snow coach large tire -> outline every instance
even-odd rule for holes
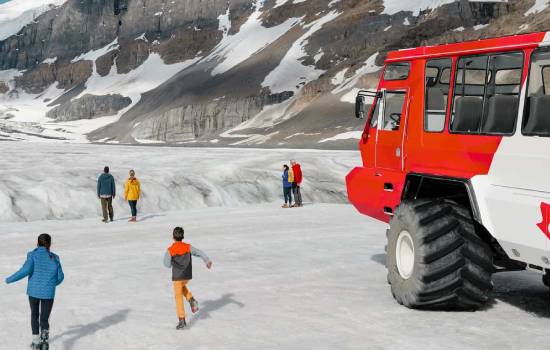
[[[411,308],[449,310],[477,310],[487,302],[489,293],[492,289],[492,275],[493,271],[492,254],[490,247],[477,236],[470,212],[454,202],[446,200],[416,200],[414,201],[404,201],[396,208],[394,216],[391,220],[388,238],[388,249],[386,265],[388,270],[388,280],[391,286],[391,291],[397,302]]]

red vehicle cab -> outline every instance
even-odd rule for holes
[[[349,200],[360,212],[390,224],[388,240],[388,272],[393,294],[399,302],[411,307],[477,308],[486,301],[491,287],[491,271],[532,268],[545,274],[544,280],[548,285],[550,266],[550,231],[548,227],[550,208],[550,66],[550,35],[543,32],[395,51],[389,53],[376,91],[361,91],[357,98],[356,115],[367,120],[359,146],[364,166],[353,169],[346,178]],[[436,279],[436,267],[452,271]],[[450,266],[460,260],[465,263],[454,270]],[[440,257],[431,262],[426,254]]]

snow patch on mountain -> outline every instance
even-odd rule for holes
[[[102,96],[110,94],[119,94],[129,98],[133,101],[129,106],[121,110],[115,115],[92,119],[87,119],[64,122],[58,122],[46,117],[46,113],[55,106],[50,104],[68,91],[56,88],[57,83],[53,84],[40,94],[30,94],[21,89],[15,89],[14,79],[23,73],[16,70],[0,71],[0,81],[7,82],[11,91],[7,94],[0,95],[0,118],[10,118],[9,128],[21,133],[18,137],[32,141],[39,137],[66,139],[70,141],[81,142],[87,142],[85,135],[100,128],[118,121],[121,116],[139,102],[142,94],[157,87],[179,72],[199,61],[201,57],[169,65],[164,63],[159,54],[153,52],[142,65],[126,74],[119,74],[114,64],[109,74],[104,77],[99,76],[94,63],[92,75],[85,84],[85,89],[75,98],[79,98],[87,94]],[[116,39],[114,42],[98,50],[91,51],[74,59],[75,62],[79,60],[94,60],[118,46]],[[30,126],[34,127],[32,133],[25,130]]]
[[[114,50],[118,49],[120,45],[118,43],[118,38],[116,38],[113,42],[99,49],[95,50],[91,50],[88,52],[80,55],[71,60],[71,63],[73,63],[84,60],[90,60],[95,62],[98,58]]]
[[[412,12],[414,16],[418,16],[421,10],[432,9],[436,8],[449,3],[455,2],[457,0],[418,0],[414,1],[392,0],[384,0],[384,14],[392,15],[396,14],[400,12]]]
[[[42,61],[42,64],[53,64],[57,61],[57,57],[52,57],[54,58],[48,58]]]
[[[276,0],[276,2],[275,6],[272,7],[275,8],[279,7],[288,3],[289,4],[295,4],[302,3],[308,0]]]
[[[535,0],[535,2],[533,6],[527,11],[525,12],[525,16],[528,16],[532,14],[535,14],[544,10],[548,7],[549,3],[549,0]]]
[[[341,133],[329,138],[324,139],[319,141],[319,143],[323,143],[332,141],[336,141],[350,139],[361,139],[363,131],[348,131],[350,132]]]
[[[114,122],[127,111],[141,100],[141,95],[146,92],[154,89],[166,81],[179,72],[199,61],[203,57],[198,57],[174,64],[166,65],[158,53],[152,53],[144,63],[135,69],[127,73],[123,74],[118,73],[114,64],[109,74],[105,77],[101,77],[94,68],[93,74],[86,83],[86,89],[78,96],[80,97],[86,94],[98,95],[119,94],[129,98],[133,101],[129,106],[118,112],[117,118],[110,122]]]
[[[18,33],[21,29],[54,6],[60,6],[68,0],[13,0],[0,5],[0,40],[3,40],[13,35]]]
[[[349,69],[350,68],[344,68],[344,69],[335,74],[335,75],[331,80],[331,82],[332,84],[337,86],[343,83],[345,79],[345,75]]]
[[[249,129],[269,128],[289,119],[294,115],[289,111],[294,99],[289,99],[279,104],[265,106],[261,112],[246,122],[240,124],[234,128],[227,131],[220,135],[223,137],[250,137],[256,135],[237,135],[233,132]]]
[[[393,0],[384,0],[384,9],[383,14],[393,15],[402,12],[412,12],[415,17],[419,15],[421,10],[422,11],[429,9],[434,9],[441,6],[451,3],[456,2],[461,0],[417,0],[413,1]],[[467,0],[470,2],[502,2],[506,3],[509,0]],[[404,19],[408,22],[408,18]],[[536,0],[538,2],[542,1],[540,0]],[[408,23],[404,25],[409,25]],[[546,0],[542,0],[543,1],[548,1]]]
[[[263,27],[261,17],[264,0],[258,0],[255,11],[241,27],[239,32],[233,35],[229,35],[225,32],[223,38],[210,55],[205,58],[206,62],[216,60],[220,63],[212,70],[212,75],[216,75],[224,73],[247,59],[267,46],[278,39],[294,26],[299,23],[300,18],[292,18],[288,19],[280,25],[269,28]],[[222,15],[220,20],[220,26],[223,26],[228,21]]]
[[[485,28],[490,24],[479,24],[474,26],[473,27],[473,28],[475,31],[480,30]]]
[[[367,59],[362,67],[357,70],[356,71],[353,76],[349,77],[342,83],[331,92],[337,94],[347,90],[354,87],[358,82],[360,78],[364,75],[374,73],[380,70],[382,67],[376,65],[376,60],[379,54],[380,53],[376,52]]]
[[[218,17],[219,25],[219,30],[223,32],[224,37],[226,37],[228,32],[231,28],[230,11],[229,6],[225,14],[223,14]]]
[[[331,22],[339,16],[338,11],[331,11],[330,13],[304,26],[307,30],[292,46],[288,51],[277,68],[276,68],[266,77],[262,83],[262,87],[269,87],[272,93],[278,93],[286,91],[296,91],[306,83],[317,78],[326,71],[310,66],[306,66],[300,61],[307,56],[306,47],[310,37],[327,23]]]
[[[353,88],[344,94],[340,97],[340,101],[343,102],[348,103],[355,104],[357,95],[361,89],[357,88]]]

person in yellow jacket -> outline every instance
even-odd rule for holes
[[[129,222],[137,222],[137,202],[140,198],[141,192],[140,184],[139,180],[135,176],[135,171],[130,169],[129,175],[129,179],[125,182],[124,193],[125,200],[127,200],[131,209],[131,213],[132,217],[130,218]]]

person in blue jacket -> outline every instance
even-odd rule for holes
[[[33,337],[32,348],[39,348],[40,344],[48,341],[49,335],[49,319],[54,302],[56,287],[64,281],[64,275],[59,257],[50,251],[51,243],[51,235],[44,233],[39,235],[38,240],[37,248],[27,254],[27,259],[21,268],[14,274],[6,279],[7,284],[16,282],[28,276],[27,296],[28,294],[31,311],[31,324]]]
[[[103,218],[103,222],[107,223],[110,218],[111,223],[114,218],[114,213],[113,209],[112,202],[115,197],[116,193],[116,189],[114,177],[109,173],[110,170],[108,166],[104,166],[104,171],[99,177],[97,183],[97,195],[101,202]]]
[[[291,171],[288,166],[289,165],[284,164],[283,167],[282,181],[283,185],[283,191],[285,203],[282,207],[284,208],[288,208],[292,206],[292,185],[293,179],[291,179],[292,175]]]

